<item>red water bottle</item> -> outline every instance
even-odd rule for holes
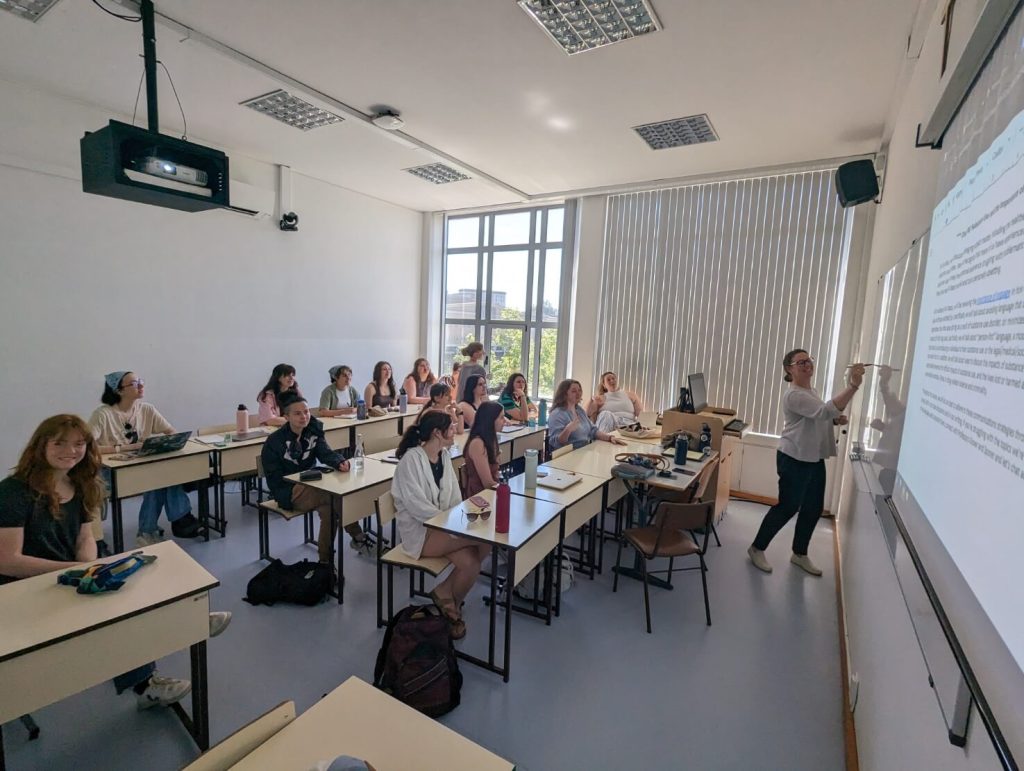
[[[506,481],[504,476],[500,476],[496,494],[495,533],[508,533],[510,525],[510,488]]]

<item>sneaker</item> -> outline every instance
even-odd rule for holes
[[[137,701],[138,709],[142,710],[154,707],[165,707],[178,702],[191,692],[191,683],[186,680],[159,676],[154,674],[150,678],[149,682],[144,692],[137,695]]]
[[[162,539],[158,533],[138,533],[136,539],[136,546],[141,548],[159,543]]]
[[[209,638],[213,638],[219,635],[227,628],[231,621],[233,613],[224,611],[218,611],[209,613]]]
[[[791,557],[791,562],[796,565],[809,574],[815,576],[822,576],[822,570],[813,563],[807,555],[800,555],[793,553]]]
[[[362,556],[369,557],[373,555],[373,549],[369,539],[365,535],[358,538],[352,538],[349,544],[350,548],[356,551]]]
[[[171,523],[171,527],[173,535],[178,538],[191,538],[200,535],[200,526],[198,521],[194,515],[187,513],[186,515]]]
[[[754,566],[765,573],[771,573],[773,569],[766,559],[764,551],[757,549],[751,545],[747,551],[749,557]]]

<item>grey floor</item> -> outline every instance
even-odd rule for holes
[[[757,572],[744,555],[766,507],[733,501],[719,529],[723,548],[710,550],[708,573],[713,627],[705,627],[698,572],[678,573],[673,591],[652,589],[653,635],[645,634],[641,584],[623,579],[615,595],[609,569],[592,581],[582,579],[564,597],[562,615],[550,626],[517,614],[514,621],[511,683],[463,662],[462,705],[441,720],[445,725],[516,763],[519,769],[843,769],[841,684],[831,523],[823,519],[812,542],[811,556],[826,571],[822,579],[811,578],[788,563],[792,524],[783,530],[767,554],[777,569],[769,576]],[[229,496],[228,538],[181,543],[222,582],[213,595],[213,606],[235,612],[231,627],[209,645],[212,738],[215,742],[284,699],[294,700],[300,713],[352,674],[370,680],[382,632],[375,627],[375,571],[373,561],[353,556],[346,560],[347,588],[345,605],[251,607],[242,601],[247,580],[258,570],[256,517],[252,509],[240,510],[238,493]],[[17,722],[3,726],[8,769],[177,769],[197,754],[183,728],[168,711],[136,712],[133,696],[115,696],[112,686],[106,683],[35,713],[43,735],[32,743]],[[274,553],[287,561],[316,557],[313,547],[303,546],[301,523],[276,521],[270,526]],[[487,613],[475,596],[466,604],[467,648],[484,652]],[[160,661],[162,673],[188,677],[187,653]],[[133,522],[135,507],[128,503],[126,522]],[[614,561],[614,546],[607,545],[606,558]]]

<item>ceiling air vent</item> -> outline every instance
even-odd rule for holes
[[[421,178],[434,184],[444,184],[469,179],[470,177],[443,163],[435,163],[404,169],[409,173]]]
[[[342,122],[343,118],[316,106],[283,90],[277,90],[239,103],[251,108],[262,114],[266,115],[303,131],[308,131],[323,126]]]
[[[55,5],[60,0],[0,0],[0,10],[6,10],[20,17],[28,20],[34,22],[38,21],[43,15]]]
[[[632,127],[645,140],[652,149],[657,150],[716,141],[718,137],[705,114],[691,116]]]
[[[540,25],[552,40],[569,55],[579,53],[657,31],[661,26],[653,9],[647,0],[517,0],[519,6]]]

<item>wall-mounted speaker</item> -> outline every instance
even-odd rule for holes
[[[839,203],[841,207],[850,207],[875,199],[879,193],[878,179],[872,160],[866,159],[849,162],[841,165],[836,171],[835,180]]]

